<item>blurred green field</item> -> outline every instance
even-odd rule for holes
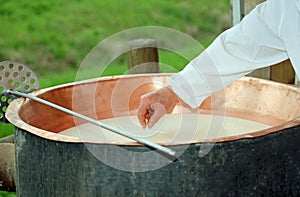
[[[230,0],[190,0],[184,1],[170,0],[166,1],[156,0],[151,0],[140,2],[133,0],[123,0],[99,1],[93,0],[89,1],[73,0],[75,1],[57,0],[30,1],[24,0],[12,0],[8,1],[0,0],[0,24],[1,28],[0,35],[0,61],[5,60],[13,60],[18,61],[30,66],[41,78],[51,72],[69,72],[70,68],[77,68],[88,52],[100,42],[107,37],[130,28],[145,26],[159,26],[172,28],[178,30],[191,36],[197,40],[202,44],[207,46],[219,33],[230,26]]]
[[[184,1],[170,0],[166,1],[156,0],[141,1],[131,0],[92,0],[88,1],[78,0],[69,1],[63,0],[38,0],[34,1],[20,0],[9,0],[11,1],[0,0],[0,62],[6,60],[12,60],[26,64],[37,74],[42,88],[53,86],[74,81],[79,67],[86,55],[100,42],[109,36],[131,28],[145,26],[158,26],[171,28],[182,32],[191,36],[205,47],[209,45],[216,36],[231,26],[230,17],[230,0],[188,0]],[[160,61],[165,64],[174,66],[178,70],[182,69],[188,61],[175,54],[163,51],[159,53]],[[126,72],[126,62],[124,59],[113,62],[101,76],[106,75],[118,75]],[[13,126],[8,124],[0,124],[0,138],[13,133]],[[14,196],[14,194],[8,194],[0,191],[0,197],[5,196]]]

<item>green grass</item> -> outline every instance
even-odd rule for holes
[[[38,0],[34,1],[22,0],[0,0],[0,61],[9,60],[17,61],[28,65],[38,76],[41,88],[49,87],[74,81],[79,67],[87,54],[100,42],[109,36],[131,28],[145,26],[158,26],[171,28],[180,31],[193,37],[206,48],[218,34],[230,26],[230,0],[190,0],[184,1],[170,0],[166,1],[158,0],[137,1],[133,0],[92,0],[88,1],[78,0],[69,1],[65,0]],[[105,71],[100,73],[94,69],[86,70],[86,78],[123,74],[127,72],[126,57],[123,55],[106,67]],[[173,66],[175,70],[181,70],[188,61],[178,55],[171,52],[161,50],[159,53],[160,63]],[[13,126],[9,124],[0,124],[0,138],[13,133]],[[0,191],[0,196],[15,196],[14,192],[11,194]],[[170,72],[162,66],[161,72]]]
[[[14,127],[13,126],[13,125],[6,123],[0,123],[0,138],[13,134]]]
[[[43,77],[50,72],[55,72],[67,70],[67,68],[77,68],[88,52],[101,41],[109,36],[130,28],[144,26],[159,26],[172,28],[183,32],[193,37],[206,46],[223,30],[230,26],[229,0],[191,0],[179,2],[175,0],[162,1],[160,0],[150,0],[139,3],[134,0],[123,0],[99,1],[95,0],[87,1],[46,0],[40,1],[14,0],[6,1],[0,0],[0,24],[1,28],[0,35],[0,61],[9,59],[18,61],[30,66],[39,76]]]
[[[10,192],[0,191],[0,197],[15,197],[16,195],[14,192]]]

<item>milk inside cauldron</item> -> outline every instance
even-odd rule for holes
[[[210,124],[220,124],[217,131],[214,131],[214,138],[223,138],[248,134],[272,127],[269,125],[244,119],[231,117],[221,116],[217,117],[218,121],[214,121],[214,115],[194,114],[169,114],[164,117],[152,128],[142,128],[136,116],[126,116],[100,120],[102,123],[135,135],[142,138],[147,139],[153,142],[161,144],[180,144],[193,143],[208,140],[209,136],[208,133],[210,129]],[[130,139],[117,134],[90,123],[86,123],[78,126],[70,128],[59,133],[68,136],[77,137],[85,141],[103,143],[117,143],[121,144],[125,143],[127,144],[135,142]],[[190,139],[185,136],[191,136],[191,139]]]

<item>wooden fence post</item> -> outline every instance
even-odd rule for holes
[[[158,73],[159,71],[159,63],[157,44],[155,40],[153,39],[139,39],[129,42],[129,50],[127,54],[128,72],[128,74],[132,74],[151,73]]]
[[[290,61],[291,60],[287,60],[272,66],[264,68],[258,69],[248,75],[249,76],[257,77],[259,78],[270,79],[270,80],[279,82],[284,83],[294,84],[295,82],[295,72]],[[233,19],[235,18],[233,17],[238,17],[240,19],[241,19],[253,9],[256,5],[265,1],[266,0],[231,0],[232,17],[232,21],[237,21]],[[240,13],[240,16],[235,16],[232,14],[235,13]],[[241,7],[239,7],[235,6],[237,5]]]
[[[284,61],[274,65],[270,67],[270,79],[273,81],[282,82],[280,83],[294,84],[298,82],[295,82],[295,72],[291,63],[289,59],[288,59]]]
[[[9,191],[16,191],[16,177],[15,158],[15,147],[13,143],[0,143],[0,190]]]

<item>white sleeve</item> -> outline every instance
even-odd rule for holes
[[[217,91],[222,89],[234,81],[254,70],[258,68],[266,67],[284,60],[288,58],[283,41],[280,39],[278,30],[280,25],[282,14],[278,13],[281,5],[276,5],[276,0],[272,0],[269,4],[265,3],[259,5],[243,19],[241,23],[229,29],[221,34],[207,49],[194,59],[180,72],[171,76],[168,83],[176,94],[189,105],[194,108],[198,107],[206,97]]]

